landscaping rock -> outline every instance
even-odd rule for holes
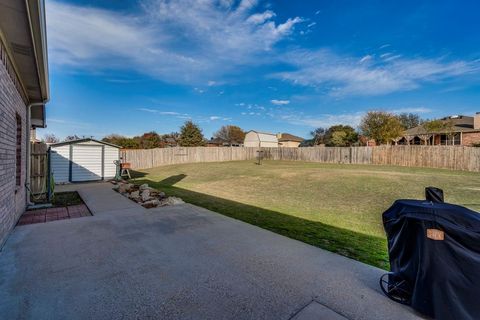
[[[143,202],[145,202],[151,200],[152,196],[151,198],[151,193],[149,189],[143,189],[145,190],[141,191],[141,197]]]
[[[142,191],[150,188],[148,184],[142,184],[141,186],[140,184],[139,190]]]
[[[167,198],[169,203],[171,204],[169,205],[175,205],[182,204],[186,203],[180,198],[176,197],[169,197]]]
[[[142,206],[146,208],[151,208],[156,207],[160,205],[160,201],[156,199],[155,199],[142,203]]]
[[[161,200],[160,203],[161,206],[169,206],[181,204],[182,204],[186,203],[181,199],[177,197],[168,197],[166,198]]]
[[[121,181],[112,187],[112,188],[120,193],[125,196],[141,205],[146,208],[151,208],[161,206],[168,206],[180,204],[186,203],[183,200],[177,197],[169,197],[163,192],[155,189],[151,187],[147,184],[143,184],[139,186]]]
[[[130,193],[129,198],[136,200],[140,200],[140,192],[138,191],[134,191]]]
[[[120,184],[118,191],[121,193],[125,193],[131,191],[132,187],[133,189],[133,184],[132,184],[126,183],[128,184]]]

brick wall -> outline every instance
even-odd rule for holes
[[[11,67],[5,54],[4,48],[0,48],[0,248],[2,247],[8,235],[16,223],[20,215],[24,212],[26,204],[25,182],[26,148],[25,144],[26,134],[26,106],[24,100],[17,89],[18,87],[16,79],[12,74]],[[22,137],[21,152],[21,167],[20,186],[17,186],[16,179],[17,119],[17,114],[20,118],[22,128],[21,133]]]
[[[462,145],[469,146],[470,146],[475,143],[480,143],[480,132],[469,132],[467,133],[463,133],[462,141]]]

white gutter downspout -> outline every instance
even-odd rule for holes
[[[31,107],[41,105],[45,105],[48,101],[47,99],[43,102],[31,103],[27,105],[26,128],[27,126],[26,135],[26,178],[25,182],[26,196],[26,203],[27,207],[34,204],[30,201],[30,185],[31,171],[30,173],[31,167],[31,151],[30,142],[31,120]]]

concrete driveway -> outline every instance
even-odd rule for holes
[[[111,184],[75,185],[95,216],[16,227],[0,254],[0,314],[2,319],[274,319],[413,319],[418,317],[407,307],[392,302],[381,293],[378,286],[378,280],[383,271],[349,259],[192,205],[184,205],[146,210],[111,190]]]

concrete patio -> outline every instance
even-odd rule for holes
[[[410,308],[392,302],[380,292],[378,280],[383,271],[372,267],[192,205],[181,205],[147,210],[113,191],[110,184],[100,183],[67,186],[78,190],[94,216],[16,227],[0,254],[0,316],[6,319],[204,319],[418,319]]]

